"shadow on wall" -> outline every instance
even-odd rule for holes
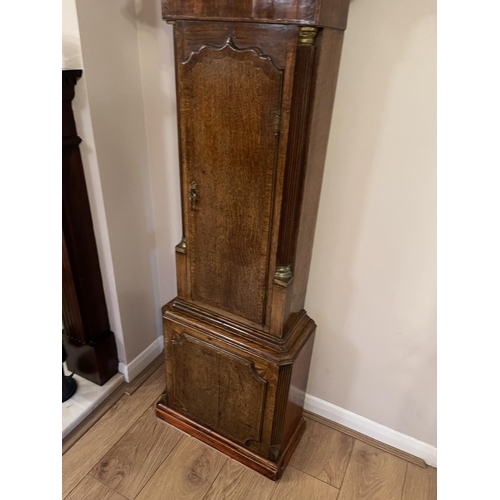
[[[428,400],[433,397],[434,405],[437,405],[437,395],[436,378],[437,358],[436,351],[431,355],[422,351],[422,346],[432,342],[436,342],[435,330],[436,326],[436,309],[434,308],[427,317],[423,317],[419,326],[418,330],[425,333],[425,339],[416,338],[408,349],[409,353],[405,361],[413,373],[407,383],[407,391],[403,401],[400,406],[399,420],[404,423],[406,427],[412,428],[416,426],[423,426],[423,432],[430,437],[427,442],[437,443],[437,414],[423,415],[422,408],[429,404]],[[422,391],[422,386],[433,388],[433,392]]]
[[[176,296],[175,247],[180,241],[182,237],[179,160],[178,156],[177,111],[175,84],[175,71],[173,41],[173,28],[163,21],[161,13],[161,0],[143,0],[135,5],[131,0],[122,12],[129,20],[137,25],[141,66],[144,104],[151,176],[153,205],[156,227],[157,254],[155,258],[157,263],[158,286],[160,291],[160,306],[164,305]]]
[[[161,15],[161,0],[128,0],[127,4],[121,11],[124,17],[135,26],[138,23],[157,29],[160,22],[164,22]]]
[[[345,38],[325,171],[309,289],[305,307],[318,324],[308,388],[309,393],[374,420],[373,415],[361,413],[355,409],[360,407],[359,400],[353,402],[353,394],[359,394],[357,374],[359,359],[358,349],[348,333],[353,324],[360,324],[359,309],[353,313],[353,304],[358,298],[360,286],[355,277],[360,251],[366,255],[367,249],[361,247],[362,232],[366,232],[367,202],[373,182],[374,167],[388,107],[388,99],[395,71],[409,51],[409,41],[419,22],[436,13],[430,2],[401,2],[385,0],[351,0],[351,9]],[[374,356],[369,362],[374,373],[385,368]],[[387,317],[389,329],[391,317],[398,313],[392,309],[380,313]],[[379,396],[383,396],[386,388],[378,386]],[[345,165],[339,158],[349,158],[349,166]],[[376,222],[384,230],[384,220]],[[386,284],[380,281],[379,285],[382,289]],[[377,289],[367,291],[376,295]],[[376,347],[376,338],[370,342]],[[334,327],[326,332],[328,325]]]

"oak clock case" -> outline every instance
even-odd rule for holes
[[[157,416],[272,479],[279,479],[305,428],[302,412],[316,325],[303,309],[337,76],[348,5],[347,0],[297,1],[247,0],[232,2],[163,0],[163,16],[174,28],[182,203],[183,238],[176,248],[178,296],[163,307],[166,366],[166,391],[157,405]]]

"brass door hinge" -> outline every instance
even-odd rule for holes
[[[276,115],[275,128],[275,136],[279,136],[279,135],[281,131],[281,115],[278,111],[275,115]]]

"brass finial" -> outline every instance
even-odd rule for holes
[[[186,249],[187,247],[185,238],[183,237],[181,241],[181,242],[178,243],[175,248],[175,251],[179,253],[186,253]]]
[[[293,280],[292,265],[286,266],[277,266],[274,278],[274,282],[279,285],[287,287]]]
[[[301,27],[299,31],[299,39],[298,41],[299,45],[313,45],[316,37],[319,31],[319,29],[315,27]]]

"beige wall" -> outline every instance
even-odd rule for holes
[[[173,27],[162,21],[160,0],[136,0],[137,23],[146,128],[148,144],[153,206],[155,221],[158,267],[160,303],[163,305],[176,296],[175,246],[180,242],[182,235],[177,123],[174,53],[173,48]]]
[[[436,445],[436,18],[435,0],[352,0],[348,28],[346,32],[319,211],[306,307],[318,325],[308,388],[310,394],[430,444]]]

